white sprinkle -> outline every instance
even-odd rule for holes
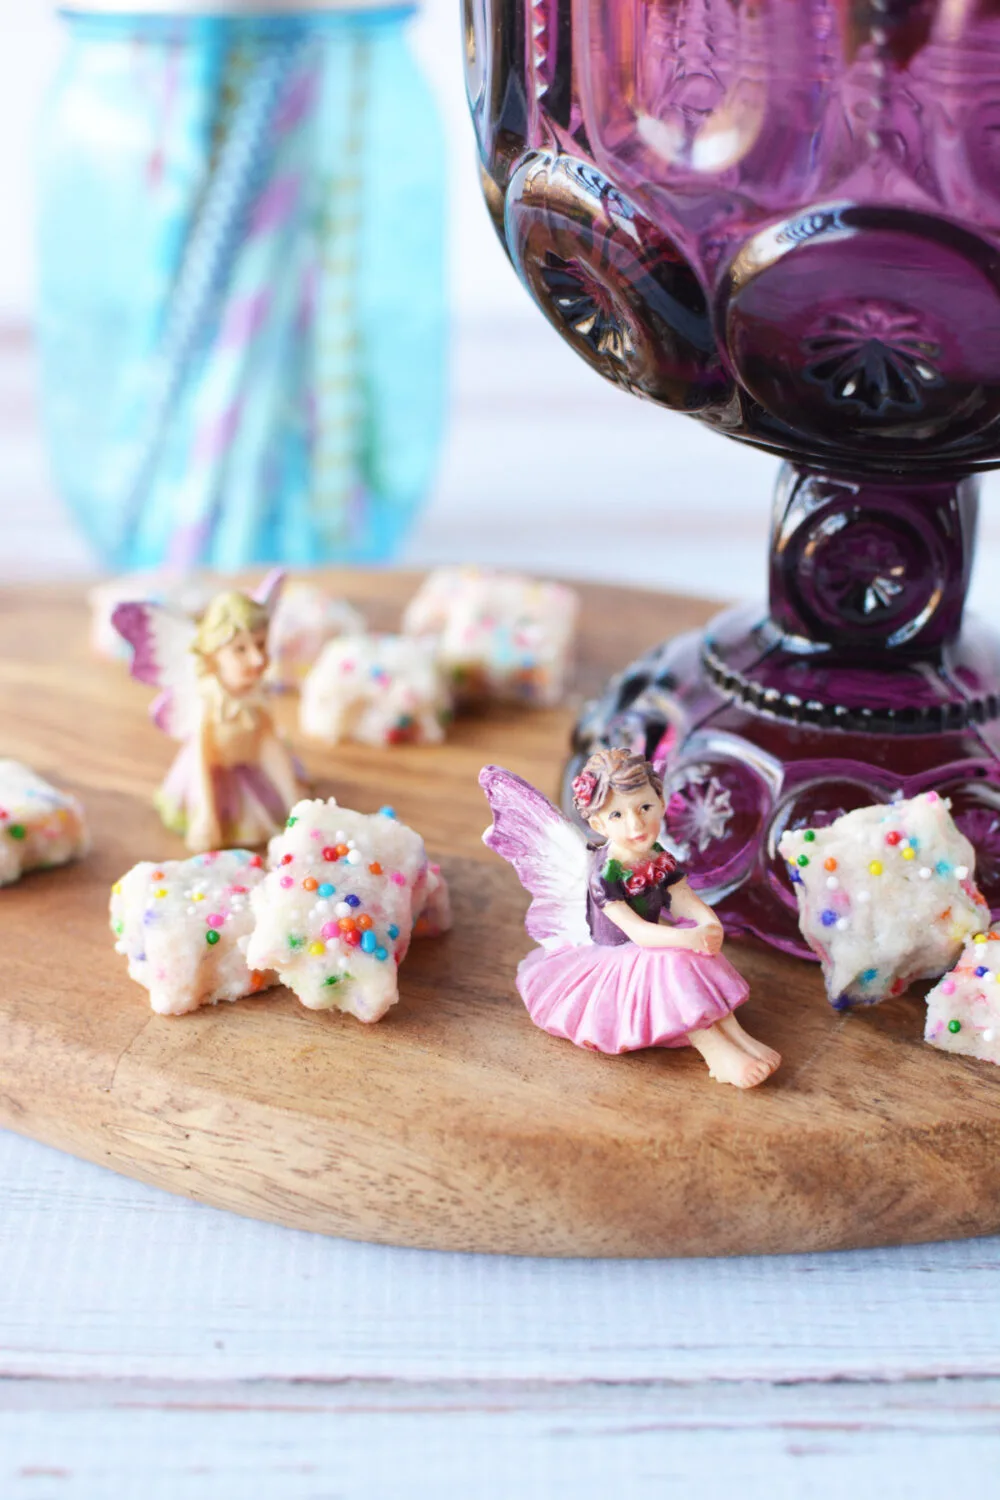
[[[918,873],[920,879],[925,880],[930,879],[932,875],[932,872],[930,868],[925,866],[920,868]]]
[[[345,857],[345,861],[348,865],[355,866],[359,865],[362,861],[362,857],[357,849],[351,849],[349,853]]]
[[[994,1040],[994,1036],[995,1034],[992,1028],[987,1028],[982,1033],[982,1037],[985,1042],[990,1043]]]
[[[334,836],[334,842],[340,844],[347,844],[347,839],[346,832],[341,829],[336,832]]]
[[[827,889],[832,890],[838,889],[840,884],[839,879],[835,876],[832,875],[827,878],[826,883]]]
[[[960,882],[968,877],[969,871],[968,867],[963,865],[959,865],[955,867],[954,874]]]
[[[838,919],[835,925],[837,930],[842,931],[846,931],[849,927],[849,920],[843,917]]]
[[[356,841],[350,838],[347,842],[347,846],[350,850],[356,848]]]
[[[329,901],[326,897],[315,902],[313,909],[314,913],[321,915],[329,911]]]
[[[342,901],[337,903],[334,909],[334,914],[339,918],[345,918],[351,916],[351,906],[346,902]]]
[[[866,903],[870,901],[870,891],[862,890],[856,893],[856,899],[858,903]]]
[[[338,963],[338,967],[342,970],[346,970],[349,966],[349,958],[345,955],[339,958]]]
[[[987,970],[987,972],[981,977],[984,982],[991,981],[995,981],[996,975],[991,971]]]

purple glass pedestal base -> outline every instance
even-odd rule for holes
[[[795,897],[776,843],[786,827],[822,826],[851,808],[933,789],[950,798],[956,822],[977,848],[977,879],[994,912],[1000,909],[1000,638],[961,616],[971,569],[977,510],[976,480],[930,481],[918,486],[839,479],[787,466],[778,487],[772,534],[769,608],[729,611],[711,622],[704,634],[686,634],[647,653],[610,683],[602,697],[587,707],[577,727],[565,786],[598,744],[627,744],[646,753],[665,774],[666,834],[688,865],[694,886],[715,904],[730,933],[751,933],[789,952],[811,957],[798,932]]]

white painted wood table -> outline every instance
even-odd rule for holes
[[[1000,1240],[823,1256],[688,1262],[548,1262],[407,1251],[340,1242],[251,1222],[165,1195],[7,1133],[0,1136],[0,1500],[188,1500],[204,1496],[263,1500],[648,1500],[678,1496],[993,1500],[1000,1492]],[[772,464],[608,391],[577,366],[538,319],[498,339],[468,338],[459,350],[455,427],[438,490],[414,540],[409,561],[478,557],[726,596],[752,591],[760,579]],[[46,490],[31,418],[23,342],[0,342],[1,570],[7,577],[80,573],[88,560]],[[975,594],[996,619],[997,516],[989,521]],[[608,534],[606,506],[631,495],[638,527]]]

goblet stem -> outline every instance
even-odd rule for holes
[[[908,657],[925,655],[955,639],[960,629],[973,556],[978,508],[977,479],[888,482],[882,478],[842,478],[786,463],[779,477],[773,515],[770,564],[770,615],[777,628],[804,653],[889,665]]]
[[[600,700],[588,706],[576,730],[570,778],[597,744],[628,744],[648,755],[663,770],[668,801],[665,834],[688,866],[694,886],[717,906],[730,932],[750,932],[790,951],[808,953],[797,932],[794,897],[776,844],[786,827],[820,826],[854,807],[934,788],[952,799],[953,814],[978,849],[977,877],[994,910],[1000,906],[1000,646],[990,630],[962,618],[975,544],[977,482],[934,478],[915,484],[833,476],[787,465],[779,478],[771,537],[769,606],[729,610],[711,622],[702,636],[693,632],[653,649],[612,682]]]

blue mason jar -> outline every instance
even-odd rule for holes
[[[44,422],[54,479],[106,567],[204,564],[224,569],[254,562],[379,561],[396,552],[431,481],[442,425],[445,351],[443,145],[433,100],[406,43],[407,8],[373,0],[269,0],[93,0],[86,8],[63,11],[69,43],[45,122],[41,167],[39,241],[39,324]]]

